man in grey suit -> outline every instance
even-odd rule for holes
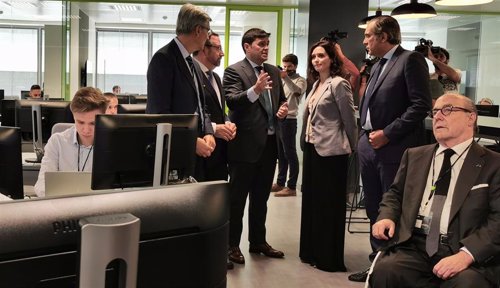
[[[364,44],[369,54],[382,59],[372,67],[372,74],[360,105],[360,122],[361,126],[360,137],[358,144],[358,153],[365,200],[366,212],[373,226],[378,215],[378,206],[384,193],[393,181],[403,153],[407,148],[420,145],[424,135],[424,125],[423,121],[431,107],[431,101],[428,76],[428,67],[422,54],[412,51],[407,51],[400,46],[401,36],[399,25],[395,19],[389,16],[381,16],[370,21],[365,31]],[[370,237],[373,252],[370,256],[371,261],[374,257],[376,252],[384,242]],[[349,275],[349,280],[364,282],[366,278],[366,271]]]
[[[384,196],[380,205],[379,216],[372,230],[373,236],[379,239],[387,240],[388,245],[375,262],[370,281],[372,287],[495,287],[500,283],[500,155],[481,146],[474,141],[473,136],[477,126],[477,111],[472,101],[464,96],[456,94],[446,94],[438,98],[432,111],[434,135],[438,143],[420,147],[408,149],[404,154],[394,182]]]
[[[273,249],[266,241],[266,230],[265,225],[267,210],[267,204],[273,180],[277,157],[277,141],[276,137],[277,121],[285,117],[288,111],[286,99],[281,82],[279,69],[274,66],[264,63],[268,59],[269,41],[270,33],[258,28],[252,28],[245,32],[242,38],[242,45],[246,58],[226,68],[223,79],[223,85],[225,92],[226,102],[230,110],[229,116],[238,128],[238,132],[233,140],[228,143],[228,158],[229,162],[231,205],[230,212],[229,259],[235,263],[244,264],[245,260],[239,248],[242,230],[242,221],[247,197],[249,194],[249,207],[248,211],[250,253],[261,253],[269,257],[278,258],[284,257],[284,252]]]
[[[179,11],[176,28],[177,37],[155,53],[149,64],[147,75],[147,89],[148,93],[146,113],[155,114],[199,114],[198,136],[196,146],[196,153],[198,157],[196,165],[195,178],[202,181],[204,177],[201,163],[203,163],[202,158],[210,156],[216,145],[210,119],[205,106],[205,98],[202,86],[202,73],[198,64],[194,62],[190,54],[203,48],[209,35],[211,18],[200,8],[189,3],[183,5]]]

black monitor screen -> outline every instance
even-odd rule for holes
[[[117,110],[118,114],[144,114],[146,110],[146,105],[145,103],[143,104],[119,104]]]
[[[29,93],[31,92],[28,90],[22,90],[21,93],[21,99],[29,99],[30,97]]]
[[[177,175],[182,179],[189,176],[193,176],[196,158],[197,116],[193,114],[173,114],[169,115],[153,114],[121,114],[116,115],[97,115],[96,119],[92,176],[92,189],[110,189],[130,187],[141,187],[152,186],[153,180],[155,156],[156,129],[158,123],[172,123],[172,132],[170,150],[169,172]],[[168,154],[164,152],[162,164]]]
[[[1,109],[2,120],[1,122],[2,126],[16,126],[16,100],[14,99],[5,99],[0,102],[2,102]]]
[[[184,287],[219,288],[226,287],[226,272],[229,199],[227,183],[220,181],[166,187],[159,189],[145,189],[133,191],[106,193],[96,193],[88,195],[30,200],[9,201],[0,203],[0,287],[43,287],[47,288],[78,287],[77,271],[79,264],[78,250],[80,238],[79,220],[85,217],[123,213],[129,213],[140,219],[140,232],[137,286],[141,288],[160,287]],[[105,287],[124,287],[114,281]],[[107,270],[106,280],[110,274],[114,272]]]
[[[135,95],[119,94],[118,96],[117,94],[118,103],[121,104],[136,104],[136,97]]]
[[[16,126],[21,128],[23,140],[27,141],[31,141],[33,138],[32,105],[40,105],[41,109],[43,142],[46,143],[51,134],[52,127],[57,123],[73,123],[74,121],[72,114],[69,107],[70,102],[66,101],[55,101],[21,100],[17,100],[16,107]]]
[[[482,116],[497,117],[499,116],[499,105],[476,105],[476,108],[478,112],[478,115]]]
[[[0,193],[1,193],[14,199],[23,199],[24,195],[23,190],[22,160],[21,153],[21,133],[19,128],[11,127],[0,127]]]

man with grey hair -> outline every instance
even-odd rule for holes
[[[438,98],[430,114],[433,119],[433,133],[438,143],[409,149],[404,154],[394,182],[384,195],[380,205],[379,216],[372,228],[372,233],[375,238],[385,240],[387,244],[375,261],[370,279],[371,287],[377,288],[406,287],[498,287],[500,278],[500,155],[479,145],[473,138],[477,123],[477,111],[472,101],[464,96],[456,94],[446,94]]]
[[[202,72],[198,64],[192,59],[191,54],[196,51],[203,49],[204,45],[208,38],[210,31],[210,23],[211,19],[205,11],[198,7],[188,3],[183,5],[180,10],[178,16],[176,30],[177,37],[155,53],[149,65],[147,73],[147,91],[148,95],[146,113],[157,114],[191,114],[195,113],[199,115],[198,135],[196,147],[196,153],[198,157],[195,170],[195,178],[200,181],[204,180],[202,165],[202,159],[210,156],[216,145],[213,135],[213,130],[209,116],[206,109],[202,78]]]
[[[383,194],[394,180],[403,153],[407,148],[420,145],[424,134],[424,120],[431,107],[431,101],[428,74],[428,67],[422,54],[406,50],[400,46],[401,40],[401,34],[399,24],[392,16],[382,16],[369,21],[366,29],[363,43],[370,55],[379,57],[380,61],[373,66],[366,90],[361,100],[359,112],[361,128],[358,146],[358,154],[365,201],[366,212],[372,226],[377,218],[379,205]],[[369,257],[372,261],[376,252],[384,242],[371,236],[370,241],[373,252]],[[364,282],[367,274],[367,270],[350,275],[349,280],[353,281]]]

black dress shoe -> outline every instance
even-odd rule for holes
[[[229,260],[235,263],[242,264],[246,263],[243,255],[239,247],[230,247],[228,252],[228,256]]]
[[[283,258],[285,254],[281,251],[273,249],[268,243],[262,243],[264,244],[254,245],[250,244],[249,251],[251,253],[257,253],[257,254],[261,253],[268,257],[275,258]]]
[[[356,282],[366,282],[367,276],[368,276],[369,268],[363,271],[352,274],[348,276],[348,280]]]
[[[235,267],[234,266],[233,262],[232,262],[228,260],[227,263],[227,270],[231,270]]]

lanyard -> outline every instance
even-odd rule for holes
[[[89,157],[92,151],[93,147],[93,145],[91,146],[89,151],[87,155],[83,164],[83,166],[80,171],[80,151],[81,143],[80,145],[78,135],[77,133],[78,150],[78,154],[77,159],[78,163],[77,164],[77,168],[78,172],[83,171],[85,167]]]
[[[435,168],[434,170],[437,148],[437,146],[434,152],[434,155],[432,163],[432,180],[431,191],[428,198],[421,211],[425,211],[426,208],[429,203],[429,202],[433,197],[436,190],[436,183],[440,181],[443,177],[445,174],[450,173],[452,169],[459,159],[463,156],[465,152],[469,150],[472,144],[472,141],[466,148],[457,158],[451,165],[449,169],[448,169],[434,181],[435,173]]]

